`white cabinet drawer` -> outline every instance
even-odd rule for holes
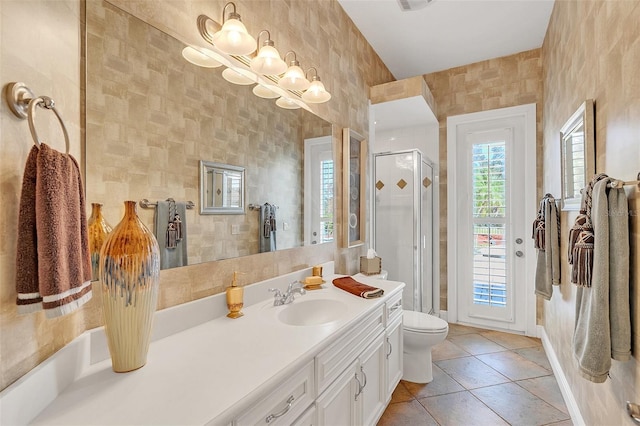
[[[312,404],[316,397],[314,382],[314,362],[311,361],[283,383],[273,390],[269,392],[267,396],[259,402],[248,409],[243,415],[236,419],[235,424],[239,426],[244,425],[289,425]]]
[[[387,326],[397,318],[401,315],[402,309],[402,293],[401,291],[391,297],[385,304],[385,315],[386,321],[385,326]]]
[[[317,394],[319,395],[334,381],[365,348],[367,344],[371,342],[376,335],[384,330],[384,310],[382,306],[373,311],[353,328],[331,345],[315,357]]]

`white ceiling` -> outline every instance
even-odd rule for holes
[[[398,80],[493,58],[500,57],[540,47],[544,39],[553,6],[553,0],[434,0],[423,8],[411,11],[402,11],[397,0],[337,0],[392,73]]]

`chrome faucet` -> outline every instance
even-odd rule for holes
[[[267,290],[274,293],[274,302],[273,306],[279,306],[287,304],[293,302],[295,297],[295,293],[302,295],[306,294],[306,290],[303,288],[303,284],[297,281],[292,281],[288,286],[287,290],[284,294],[278,289],[274,288],[270,288]]]

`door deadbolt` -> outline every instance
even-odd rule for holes
[[[518,238],[514,241],[518,244],[522,244],[523,243],[523,239],[522,238]]]

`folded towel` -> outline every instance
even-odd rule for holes
[[[158,242],[160,250],[160,259],[161,269],[166,269],[188,265],[187,236],[186,209],[186,203],[180,202],[158,201],[155,213],[155,224],[154,228],[156,238]],[[171,243],[168,238],[168,226],[173,224],[173,230],[174,234]],[[178,225],[175,218],[176,212],[180,219],[180,224]],[[178,234],[178,228],[180,228],[180,232]]]
[[[384,294],[384,290],[379,288],[373,287],[359,282],[355,280],[349,276],[344,277],[333,279],[333,284],[337,287],[343,290],[355,295],[366,299],[370,299],[380,297]]]
[[[59,317],[75,310],[91,299],[91,266],[83,186],[78,163],[71,155],[63,154],[41,143],[39,148],[33,147],[26,163],[20,204],[16,286],[18,295],[17,301],[19,313],[26,313],[44,309],[48,318]]]

